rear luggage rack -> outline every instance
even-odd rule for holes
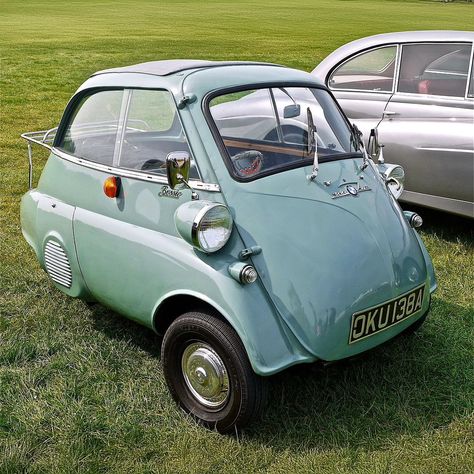
[[[28,147],[29,174],[29,182],[28,180],[29,189],[32,189],[33,179],[33,172],[32,149],[32,144],[36,144],[44,147],[51,151],[53,142],[55,138],[58,127],[47,130],[22,133],[21,137],[27,141]]]

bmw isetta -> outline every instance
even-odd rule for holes
[[[168,60],[106,70],[92,75],[72,97],[57,129],[22,134],[29,141],[30,189],[21,200],[22,232],[55,286],[69,296],[103,304],[163,335],[161,360],[167,384],[176,402],[204,425],[226,433],[253,420],[263,407],[267,377],[296,364],[344,359],[374,348],[401,333],[419,327],[426,317],[436,282],[431,260],[415,229],[422,221],[414,212],[402,211],[397,200],[403,189],[403,168],[384,163],[375,133],[367,151],[356,128],[350,124],[327,88],[308,73],[272,64],[183,60]],[[51,150],[37,187],[32,187],[32,146],[35,142]]]

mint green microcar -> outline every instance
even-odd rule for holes
[[[101,71],[91,76],[72,97],[57,129],[22,134],[29,144],[30,188],[21,201],[22,232],[55,286],[67,295],[103,305],[163,335],[161,360],[167,384],[175,400],[201,423],[225,433],[254,420],[264,405],[267,377],[295,364],[334,361],[362,353],[423,324],[436,283],[432,262],[414,227],[421,225],[421,216],[401,209],[396,199],[403,190],[404,171],[400,166],[385,164],[375,130],[366,149],[358,129],[350,124],[329,91],[307,73],[272,64],[257,63],[166,60]],[[34,143],[47,147],[51,151],[36,189],[32,184],[32,147]]]

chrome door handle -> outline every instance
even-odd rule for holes
[[[394,116],[401,115],[397,112],[385,110],[383,113],[383,116],[391,117]]]

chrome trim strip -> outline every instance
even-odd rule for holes
[[[466,99],[470,99],[474,98],[474,96],[469,96],[469,91],[471,79],[471,77],[473,73],[474,53],[474,43],[471,43],[471,50],[470,61],[468,71],[467,81],[465,93],[465,97]]]
[[[392,94],[388,102],[387,103],[385,109],[388,105],[392,99],[398,89],[398,87],[400,76],[401,63],[402,53],[402,44],[397,44],[396,63],[395,62],[394,80]]]
[[[407,98],[414,97],[425,98],[434,100],[437,99],[442,99],[451,101],[452,100],[459,102],[464,102],[466,99],[471,101],[473,97],[455,96],[451,96],[431,94],[424,94],[413,92],[403,92],[396,90],[391,98],[402,97],[409,97]]]
[[[458,149],[450,148],[430,147],[425,147],[421,146],[419,147],[415,147],[417,150],[432,151],[446,152],[453,153],[473,153],[473,149]]]
[[[152,182],[168,185],[168,182],[166,176],[160,176],[152,175],[141,172],[136,172],[92,162],[91,161],[76,157],[54,147],[52,147],[51,152],[60,158],[82,166],[118,176],[136,179],[143,181]],[[221,192],[220,186],[218,184],[206,183],[196,180],[190,180],[189,183],[193,189],[211,192]]]

